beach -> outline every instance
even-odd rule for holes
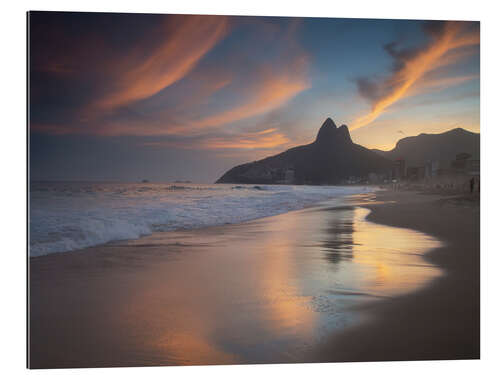
[[[117,241],[85,249],[30,258],[30,364],[31,368],[311,362],[479,358],[479,199],[401,191],[397,192],[379,190],[276,215],[240,223],[158,233],[124,241]]]
[[[373,210],[367,219],[383,224],[415,229],[435,236],[443,241],[443,246],[425,254],[426,258],[444,270],[443,276],[435,280],[428,286],[414,293],[394,299],[391,303],[376,303],[363,307],[371,310],[371,321],[347,330],[333,339],[319,351],[318,359],[325,361],[360,361],[480,359],[480,220],[479,195],[441,195],[436,193],[420,194],[406,190],[407,192],[386,192],[377,194],[377,200],[388,203],[369,207]]]

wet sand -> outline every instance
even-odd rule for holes
[[[31,337],[31,368],[206,364],[261,363],[456,358],[476,358],[479,346],[479,209],[473,204],[442,202],[438,196],[377,192],[377,202],[367,202],[365,197],[332,208],[331,204],[240,224],[196,230],[159,233],[133,241],[110,244],[85,250],[39,257],[30,259]],[[435,238],[410,230],[415,229],[446,241],[444,248]],[[366,203],[372,211],[367,222],[364,218]],[[395,200],[399,203],[375,204]],[[428,249],[439,248],[423,256]]]
[[[377,361],[402,360],[478,359],[480,355],[480,214],[478,195],[444,196],[433,194],[420,194],[413,192],[387,192],[377,193],[377,201],[387,203],[370,207],[372,211],[368,219],[377,223],[415,229],[435,236],[444,241],[444,246],[427,253],[425,257],[445,271],[444,275],[436,279],[428,286],[414,293],[393,299],[390,303],[374,303],[363,306],[364,311],[370,315],[370,321],[346,330],[342,333],[331,338],[329,343],[321,347],[316,356],[317,361]]]

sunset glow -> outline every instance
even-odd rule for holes
[[[368,125],[381,115],[388,108],[409,94],[410,90],[422,80],[426,74],[436,69],[457,61],[457,55],[447,58],[446,54],[458,48],[479,44],[479,33],[475,31],[464,35],[461,34],[463,27],[460,22],[448,22],[444,24],[442,34],[434,38],[429,46],[409,59],[401,58],[403,67],[395,72],[390,78],[383,82],[383,89],[390,92],[379,98],[373,103],[371,112],[356,119],[349,129],[353,130]],[[444,85],[451,85],[463,82],[469,79],[469,77],[453,77],[432,85],[440,87]]]
[[[117,79],[115,91],[101,99],[95,106],[102,109],[113,108],[150,97],[181,79],[189,73],[203,56],[225,35],[228,20],[224,17],[211,17],[193,16],[188,17],[175,28],[171,36],[167,36],[163,42],[149,55],[144,56],[139,49],[133,51],[135,63]]]
[[[174,173],[160,161],[176,156],[181,162],[191,160],[193,151],[210,165],[193,164],[183,177],[210,182],[231,164],[246,161],[253,149],[260,158],[313,141],[319,127],[326,117],[331,117],[339,124],[348,124],[354,142],[369,148],[391,149],[403,135],[417,135],[422,132],[442,132],[458,126],[479,132],[479,24],[471,22],[368,20],[166,15],[120,15],[77,13],[41,13],[31,17],[32,50],[31,55],[31,139],[38,177],[81,178],[68,163],[88,165],[92,154],[109,155],[105,158],[126,158],[130,166],[141,160],[152,168],[150,174],[164,180]],[[89,169],[85,178],[107,178],[117,173],[100,163],[96,170]],[[52,161],[56,154],[64,153],[66,157],[58,169]],[[399,39],[395,27],[406,36]],[[45,150],[38,157],[37,150]],[[75,141],[75,147],[66,146]]]

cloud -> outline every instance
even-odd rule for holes
[[[124,72],[117,79],[111,92],[98,100],[95,104],[98,109],[111,109],[150,97],[186,76],[207,53],[224,37],[227,31],[227,18],[222,16],[190,16],[182,18],[172,34],[167,36],[164,40],[151,54],[141,58],[140,62],[131,66],[129,70]]]
[[[255,132],[247,132],[239,134],[224,134],[216,136],[206,136],[199,138],[195,138],[182,142],[176,140],[156,141],[143,143],[143,146],[152,147],[172,147],[186,149],[231,149],[248,150],[271,149],[289,144],[290,140],[285,135],[281,133],[275,128],[271,128]]]
[[[479,30],[474,27],[470,28],[470,23],[451,21],[447,22],[430,22],[426,24],[425,29],[431,40],[426,45],[412,49],[398,49],[396,43],[391,43],[385,46],[385,50],[394,59],[392,73],[388,78],[381,80],[370,80],[366,78],[361,78],[357,80],[358,91],[361,97],[368,99],[371,103],[371,111],[355,119],[349,129],[354,130],[367,125],[374,121],[390,107],[405,97],[415,94],[422,90],[446,85],[462,83],[470,78],[466,76],[450,78],[441,81],[425,82],[427,75],[439,68],[443,68],[459,61],[472,53],[465,48],[479,44]]]
[[[213,149],[271,149],[288,144],[291,142],[284,134],[277,132],[277,129],[267,129],[259,132],[250,133],[227,137],[211,138],[206,139],[201,145],[202,148]]]
[[[83,112],[81,117],[86,120],[75,126],[64,126],[59,130],[55,124],[48,125],[36,124],[31,129],[56,134],[92,134],[102,136],[162,136],[173,135],[189,137],[207,133],[242,120],[268,113],[284,105],[297,95],[311,86],[307,74],[307,59],[303,54],[288,60],[288,66],[277,68],[263,64],[248,72],[237,85],[232,85],[232,80],[228,77],[231,73],[215,75],[209,75],[213,78],[200,79],[201,72],[196,73],[191,81],[197,81],[194,85],[187,83],[187,96],[180,92],[167,92],[164,97],[156,98],[147,109],[135,109],[130,106],[104,113],[96,119],[92,115],[88,121]],[[212,108],[215,94],[221,95],[214,105],[223,106],[209,115],[204,112]],[[175,103],[175,105],[164,109],[165,102]],[[229,71],[233,67],[227,66]]]
[[[247,88],[242,91],[251,91],[251,94],[245,97],[243,92],[241,94],[244,98],[244,102],[229,109],[207,116],[202,117],[196,121],[183,124],[179,126],[170,128],[169,131],[174,134],[195,132],[218,127],[269,112],[280,107],[304,90],[310,88],[310,83],[306,74],[307,58],[304,56],[299,56],[293,61],[289,61],[288,66],[273,70],[260,75],[257,74],[253,79],[258,84],[253,83],[254,88]]]
[[[296,21],[278,27],[272,23],[257,29],[254,24],[244,32],[244,23],[231,22],[231,33],[226,40],[236,31],[237,36],[219,48],[217,52],[199,62],[189,72],[185,70],[185,60],[182,56],[193,55],[203,37],[207,35],[207,28],[216,34],[223,23],[227,30],[226,21],[209,22],[204,18],[202,24],[207,27],[199,27],[200,19],[195,17],[184,28],[189,31],[198,27],[205,31],[192,31],[192,36],[172,37],[151,51],[144,63],[132,70],[124,70],[123,63],[117,62],[117,70],[126,72],[115,76],[124,77],[122,86],[115,83],[110,84],[114,89],[110,95],[103,95],[90,106],[85,106],[73,112],[74,117],[66,119],[58,118],[34,122],[30,129],[53,134],[87,134],[101,136],[171,136],[176,139],[204,135],[208,136],[218,129],[240,127],[257,131],[275,126],[261,117],[283,107],[293,98],[310,87],[308,56],[296,42],[294,33],[298,26]],[[182,80],[174,85],[167,86],[172,79],[168,72],[185,72]],[[272,138],[263,139],[266,148],[273,144],[284,143],[284,139],[274,134]],[[214,145],[229,147],[234,138],[227,142],[212,139]],[[166,67],[164,79],[159,78],[160,65]],[[136,59],[137,52],[129,52],[127,61]],[[233,128],[230,132],[218,131],[221,137],[236,132]],[[172,60],[168,58],[174,49],[179,51]],[[178,46],[178,38],[182,39],[187,45]],[[240,144],[252,145],[240,137]],[[247,123],[238,123],[245,119]]]

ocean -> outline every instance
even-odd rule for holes
[[[106,243],[111,241],[135,239],[153,233],[239,223],[259,218],[281,214],[290,211],[312,206],[326,200],[373,191],[372,187],[264,185],[249,185],[170,183],[54,182],[32,182],[30,186],[29,199],[29,256],[34,257],[59,252],[72,251]]]

